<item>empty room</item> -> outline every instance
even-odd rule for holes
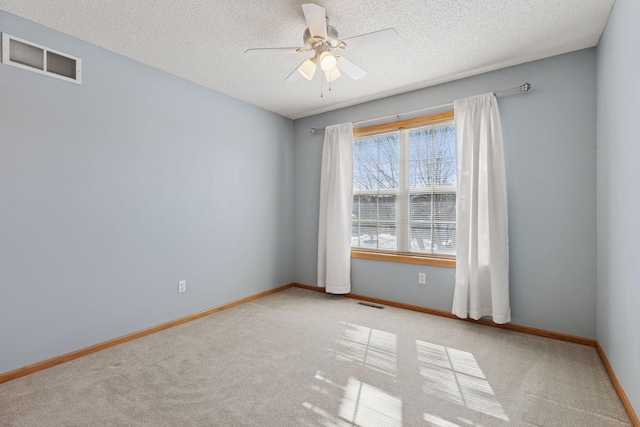
[[[0,426],[307,426],[342,427],[639,426],[640,403],[640,225],[640,143],[640,2],[633,0],[335,0],[141,1],[133,2],[0,0]]]

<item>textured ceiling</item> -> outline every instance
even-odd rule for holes
[[[310,54],[270,54],[253,56],[243,53],[249,47],[288,47],[303,46],[302,36],[306,26],[301,7],[305,0],[109,0],[0,0],[0,9],[36,22],[210,88],[293,119],[546,57],[594,46],[598,43],[614,0],[317,0],[342,38],[392,27],[401,35],[396,42],[344,52],[345,56],[369,72],[363,79],[355,81],[344,76],[333,83],[331,93],[324,87],[324,97],[320,97],[320,72],[310,81],[285,82],[285,78]]]

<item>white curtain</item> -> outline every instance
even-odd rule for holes
[[[492,93],[454,101],[457,156],[457,240],[456,279],[453,304],[453,314],[462,318],[469,316],[475,320],[489,315],[495,323],[503,324],[511,321],[509,298],[509,269],[507,204],[506,183],[501,122],[496,97]]]
[[[352,220],[353,176],[353,127],[351,123],[327,126],[325,133],[322,160],[318,244],[318,287],[324,287],[327,293],[338,294],[345,294],[351,291],[350,273],[351,228]]]

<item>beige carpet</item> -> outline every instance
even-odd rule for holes
[[[294,288],[28,376],[0,385],[0,426],[276,426],[375,427],[424,426],[448,427],[493,426],[627,426],[631,424],[593,348],[388,307],[379,309],[359,305],[356,300]]]

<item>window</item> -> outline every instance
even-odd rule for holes
[[[398,253],[432,257],[456,257],[456,191],[457,177],[453,112],[448,112],[354,130],[354,182],[352,224],[352,248],[359,250]]]

